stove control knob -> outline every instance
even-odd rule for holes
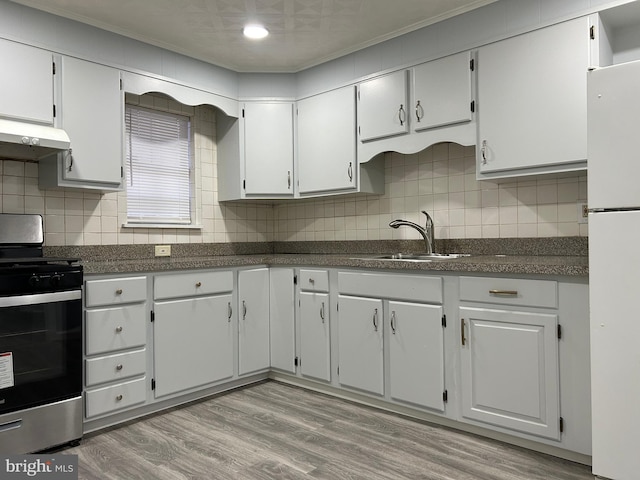
[[[60,286],[61,280],[61,275],[52,275],[50,278],[50,282],[51,286],[56,287]]]
[[[28,282],[29,286],[34,287],[34,288],[39,286],[41,282],[41,278],[35,274],[28,279]]]

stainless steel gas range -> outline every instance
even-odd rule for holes
[[[78,442],[82,436],[82,294],[83,269],[76,259],[43,257],[44,234],[42,217],[37,215],[0,214],[0,454],[31,453],[69,442]]]

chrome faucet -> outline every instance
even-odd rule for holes
[[[397,229],[401,226],[408,226],[413,228],[419,232],[425,240],[426,252],[428,255],[435,253],[434,236],[434,226],[432,218],[426,211],[421,211],[426,217],[426,225],[423,227],[413,222],[405,220],[399,219],[394,220],[389,223],[389,227]]]

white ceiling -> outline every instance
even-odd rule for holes
[[[72,19],[240,72],[295,72],[490,3],[496,0],[12,0],[14,2]],[[242,34],[243,25],[249,22],[263,23],[271,33],[266,39],[259,41],[245,39]]]

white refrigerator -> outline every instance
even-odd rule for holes
[[[640,478],[640,62],[631,62],[598,69],[588,72],[588,155],[589,257],[593,460],[593,474],[617,480],[636,480]]]

